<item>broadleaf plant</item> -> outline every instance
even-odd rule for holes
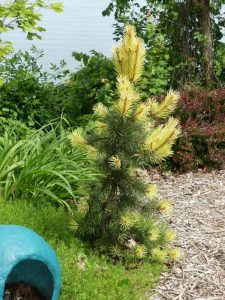
[[[27,39],[31,40],[35,38],[41,39],[40,33],[46,30],[38,24],[40,23],[42,16],[42,9],[50,9],[58,13],[63,12],[63,6],[61,2],[55,2],[51,0],[15,0],[13,1],[3,1],[3,3],[0,3],[0,59],[5,56],[9,54],[13,51],[13,46],[11,42],[2,40],[2,34],[17,28],[19,29],[27,35]]]
[[[127,262],[153,259],[162,262],[169,260],[176,260],[179,256],[179,249],[171,247],[170,243],[175,239],[175,234],[162,221],[161,214],[169,212],[172,207],[167,199],[158,199],[156,186],[137,176],[136,171],[143,160],[147,160],[151,163],[159,163],[172,154],[172,146],[180,134],[180,128],[176,119],[170,118],[163,124],[156,121],[161,119],[161,123],[174,111],[180,94],[170,90],[163,101],[159,103],[153,98],[143,102],[137,88],[141,78],[145,56],[145,51],[142,40],[137,37],[133,26],[127,25],[125,31],[123,39],[113,50],[114,65],[118,75],[117,80],[117,89],[118,99],[111,107],[107,107],[100,103],[95,106],[94,111],[96,120],[94,129],[87,133],[81,128],[77,128],[70,136],[71,143],[76,147],[83,149],[89,155],[95,157],[97,167],[104,176],[94,184],[90,186],[89,196],[81,201],[78,206],[78,222],[72,221],[71,226],[78,234],[91,241],[100,253],[107,254],[116,259]]]

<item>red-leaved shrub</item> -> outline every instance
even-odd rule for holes
[[[176,115],[180,120],[183,132],[183,134],[174,148],[174,154],[171,160],[172,166],[176,169],[182,171],[195,170],[199,168],[216,168],[220,169],[225,167],[225,88],[221,88],[212,91],[200,89],[182,91]]]

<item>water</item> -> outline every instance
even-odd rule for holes
[[[41,62],[45,68],[48,68],[50,62],[56,63],[63,59],[67,61],[70,68],[75,68],[77,65],[71,55],[72,51],[88,53],[92,49],[103,53],[107,56],[111,56],[111,50],[113,43],[113,17],[103,17],[102,12],[107,6],[111,0],[61,0],[64,6],[64,10],[62,13],[58,14],[52,11],[44,11],[44,15],[41,24],[47,31],[42,33],[42,40],[38,40],[28,41],[23,33],[18,30],[12,31],[6,34],[2,38],[12,41],[16,51],[20,49],[26,50],[30,48],[33,43],[35,45],[39,48],[44,50],[45,55]]]

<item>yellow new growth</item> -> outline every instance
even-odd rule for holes
[[[145,192],[146,192],[147,197],[150,199],[152,199],[156,197],[157,193],[157,188],[155,184],[149,184]]]
[[[128,214],[130,213],[123,215],[120,220],[120,224],[121,226],[124,230],[128,230],[130,228],[134,225],[136,220],[135,221],[132,215],[133,214]]]
[[[108,108],[99,102],[94,108],[96,120],[94,129],[86,139],[84,130],[77,128],[69,137],[72,144],[79,146],[88,154],[97,158],[97,164],[106,176],[94,187],[98,190],[98,184],[105,186],[105,179],[111,187],[103,196],[98,198],[97,206],[103,210],[99,212],[99,219],[92,225],[82,221],[79,226],[75,221],[71,221],[70,228],[82,235],[91,235],[95,239],[99,240],[99,236],[105,235],[102,242],[98,243],[100,251],[109,253],[114,257],[126,259],[127,251],[135,261],[151,257],[162,263],[168,259],[177,260],[180,254],[178,249],[165,249],[164,244],[174,241],[175,235],[172,230],[164,229],[151,218],[162,217],[157,215],[170,212],[171,208],[170,201],[163,199],[156,203],[157,193],[157,188],[155,184],[141,183],[136,177],[136,169],[141,153],[151,162],[158,163],[172,154],[172,146],[181,133],[178,121],[171,117],[164,124],[156,122],[159,118],[163,119],[167,117],[175,110],[179,97],[177,92],[170,90],[163,101],[158,103],[154,98],[147,101],[142,101],[142,94],[138,94],[137,85],[142,73],[145,55],[144,43],[136,36],[136,32],[133,26],[129,25],[125,27],[124,39],[114,48],[113,57],[117,75],[117,102]],[[77,205],[77,209],[81,217],[88,213],[98,218],[95,213],[95,208],[89,207],[90,199],[84,198]],[[147,200],[146,207],[150,205],[150,220],[143,212],[142,206],[139,202],[139,197],[145,192]],[[120,207],[120,212],[112,210],[115,205]]]
[[[167,257],[167,252],[164,250],[159,249],[161,248],[156,248],[152,249],[152,255],[154,259],[160,262],[165,262],[165,261]]]
[[[119,111],[122,116],[127,116],[131,113],[134,102],[138,100],[139,99],[139,95],[134,89],[131,83],[126,76],[119,76],[117,85],[118,93],[120,97],[119,101],[115,105],[117,110]]]
[[[98,149],[90,145],[86,145],[85,148],[85,149],[87,153],[88,154],[92,157],[94,158],[98,158],[96,157],[100,154],[99,153]]]
[[[84,130],[82,128],[78,128],[74,130],[69,136],[70,142],[71,140],[72,145],[77,146],[83,146],[87,145],[87,141],[84,136]]]
[[[95,127],[98,133],[100,134],[104,132],[108,129],[108,124],[100,121],[96,121],[95,123]]]
[[[95,105],[94,110],[94,111],[98,117],[102,117],[103,118],[107,116],[108,114],[108,108],[101,103],[99,103]]]
[[[174,241],[176,237],[175,233],[171,230],[169,230],[165,233],[164,240],[167,242],[173,242]]]
[[[172,207],[170,201],[166,199],[162,200],[161,200],[158,205],[158,208],[161,213],[163,213],[167,214],[171,212],[172,211]]]
[[[139,259],[141,259],[145,257],[147,253],[147,249],[146,248],[144,245],[137,245],[134,252],[135,252],[135,256]]]
[[[150,99],[148,102],[149,113],[155,117],[161,118],[165,118],[167,117],[176,109],[177,105],[180,95],[178,92],[171,90],[169,90],[164,100],[160,103],[159,103],[154,99]]]
[[[149,230],[148,233],[148,239],[151,241],[157,241],[159,237],[160,233],[158,229],[151,229],[153,230]]]
[[[142,73],[143,65],[144,61],[145,53],[144,45],[141,39],[137,38],[135,29],[132,25],[125,26],[125,31],[123,40],[119,44],[118,46],[114,48],[113,52],[113,56],[115,64],[116,70],[119,74],[127,76],[131,82],[136,82],[140,77]]]
[[[115,170],[119,170],[121,167],[121,161],[118,156],[112,156],[109,160],[109,164],[112,169]]]
[[[147,151],[149,155],[149,160],[150,158],[151,162],[157,163],[161,161],[165,158],[171,155],[172,155],[172,146],[181,133],[181,129],[178,125],[178,121],[175,119],[171,117],[165,125],[161,125],[154,129],[151,133],[147,138],[145,142],[145,146],[144,147]]]
[[[88,199],[86,198],[81,199],[78,203],[77,206],[78,213],[79,212],[82,214],[86,214],[88,212],[89,208]]]
[[[149,113],[148,108],[145,103],[140,103],[137,107],[134,113],[134,118],[135,122],[145,122],[147,120],[148,114]]]
[[[168,257],[172,260],[174,261],[178,261],[181,257],[181,253],[179,248],[171,248],[173,249],[169,249],[168,253]]]
[[[135,90],[132,84],[129,80],[127,76],[121,75],[118,77],[117,88],[118,92],[120,96],[120,98],[125,98],[125,96],[129,96],[129,99],[130,97],[132,101],[138,100],[140,96],[139,95]]]

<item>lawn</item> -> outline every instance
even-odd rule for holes
[[[114,265],[108,262],[106,258],[97,256],[88,246],[87,244],[83,243],[68,229],[68,225],[70,218],[69,214],[62,208],[58,209],[50,205],[46,207],[46,205],[35,204],[24,201],[8,201],[0,200],[0,224],[15,224],[25,226],[32,229],[46,239],[56,252],[60,262],[62,274],[62,285],[61,294],[59,300],[87,300],[91,299],[102,300],[124,300],[129,300],[142,299],[146,291],[154,286],[157,281],[162,270],[162,265],[156,264],[152,265],[147,263],[137,268],[126,270],[124,266],[120,265]],[[78,262],[79,255],[86,255],[86,265],[84,270],[79,267]]]

